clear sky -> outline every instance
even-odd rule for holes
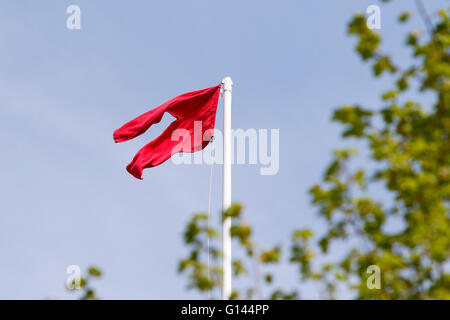
[[[293,228],[308,227],[320,231],[324,225],[311,205],[307,190],[318,180],[331,157],[332,149],[343,145],[339,126],[330,122],[331,110],[344,103],[359,103],[369,106],[380,105],[379,94],[390,85],[389,77],[374,81],[369,67],[361,62],[354,52],[355,39],[346,36],[346,26],[353,13],[364,10],[376,0],[316,1],[218,1],[194,0],[190,1],[24,0],[5,0],[0,3],[0,134],[3,138],[0,167],[0,298],[40,299],[47,297],[71,298],[64,288],[67,265],[99,265],[105,276],[95,284],[99,297],[140,299],[197,298],[195,293],[186,290],[186,279],[176,273],[178,260],[186,253],[182,241],[182,229],[192,213],[208,209],[209,169],[207,165],[176,166],[170,160],[159,167],[144,171],[144,181],[136,180],[125,171],[125,167],[140,147],[158,135],[168,122],[169,117],[137,139],[118,145],[113,143],[112,132],[130,119],[181,93],[215,85],[228,75],[233,78],[233,128],[280,129],[280,170],[276,176],[259,176],[259,165],[233,166],[233,199],[244,204],[245,219],[253,224],[256,240],[266,244],[287,243]],[[402,46],[404,33],[412,27],[423,29],[422,22],[415,16],[408,26],[399,26],[395,20],[404,9],[414,9],[414,0],[382,5],[381,20],[384,44],[398,61],[407,60],[411,54]],[[79,5],[82,11],[81,30],[68,30],[66,8],[71,4]],[[220,199],[220,166],[214,167],[213,219],[219,221]],[[289,289],[297,279],[296,270],[283,273],[277,279]],[[424,1],[429,11],[448,4],[445,0]],[[216,124],[220,129],[222,120],[220,100]]]

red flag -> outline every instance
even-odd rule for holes
[[[138,179],[142,179],[142,175],[143,169],[153,167],[162,163],[168,159],[174,154],[180,152],[192,152],[201,150],[207,146],[212,136],[212,132],[203,142],[203,138],[206,131],[214,129],[216,113],[220,90],[220,84],[212,87],[182,94],[168,101],[156,108],[145,113],[130,121],[114,132],[113,136],[116,143],[126,141],[134,138],[142,134],[154,124],[160,122],[165,112],[169,113],[176,118],[163,132],[162,134],[139,150],[131,162],[127,167],[127,171]],[[201,124],[201,137],[198,131],[194,136],[194,125],[198,120]]]

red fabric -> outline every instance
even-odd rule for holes
[[[142,134],[154,124],[160,122],[165,112],[169,113],[176,118],[164,131],[162,134],[139,150],[131,162],[127,167],[127,171],[138,179],[142,179],[142,175],[143,169],[153,167],[162,163],[168,159],[174,154],[180,152],[192,152],[201,150],[207,146],[210,139],[203,141],[204,132],[210,129],[214,129],[216,113],[220,90],[220,84],[212,87],[182,94],[168,101],[156,108],[145,113],[130,121],[114,132],[113,136],[116,143],[126,141],[134,138]],[[185,129],[187,132],[176,141],[171,141],[172,133],[177,129]],[[201,132],[202,136],[197,131],[194,137],[194,121],[201,121],[202,128]]]

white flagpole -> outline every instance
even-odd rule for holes
[[[225,77],[222,82],[223,106],[223,187],[222,194],[223,198],[222,207],[223,211],[227,210],[231,205],[231,110],[232,88],[233,83],[230,77]],[[231,218],[229,217],[223,220],[222,231],[222,294],[222,299],[225,300],[229,299],[231,292],[231,278],[232,270],[231,247],[231,236],[230,232],[231,224]]]

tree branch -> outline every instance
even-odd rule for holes
[[[432,35],[433,27],[433,25],[431,19],[426,10],[422,0],[416,0],[416,5],[419,13],[424,23],[429,34]]]

